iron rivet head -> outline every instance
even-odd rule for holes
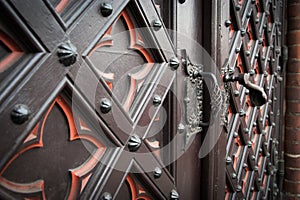
[[[182,4],[186,2],[186,0],[179,0],[179,3]]]
[[[232,173],[232,177],[231,175],[232,179],[236,179],[237,176],[236,173]]]
[[[241,6],[240,5],[236,5],[235,8],[238,12],[241,8]]]
[[[243,129],[246,134],[250,133],[249,132],[249,129],[247,128],[245,128]]]
[[[127,144],[129,150],[133,152],[133,151],[137,151],[139,148],[142,142],[139,136],[135,134],[134,133],[131,137],[130,135],[130,138],[128,142],[128,146]]]
[[[245,89],[245,94],[247,94],[248,95],[250,91],[248,90],[250,89]]]
[[[152,25],[155,31],[158,31],[162,26],[162,25],[161,21],[156,19],[156,21],[155,19],[152,23]]]
[[[160,96],[158,95],[154,95],[153,102],[154,106],[157,106],[161,104],[161,100],[162,101]]]
[[[244,111],[242,108],[239,112],[240,117],[242,117],[246,115],[245,111]]]
[[[108,3],[102,3],[100,7],[100,11],[103,17],[107,17],[111,15],[113,11],[113,9],[112,4]]]
[[[228,27],[231,25],[231,20],[229,19],[225,21],[225,26]]]
[[[154,169],[154,176],[155,178],[159,178],[162,174],[162,172],[161,168],[157,167]]]
[[[179,66],[179,61],[176,57],[172,57],[170,60],[170,65],[175,71]]]
[[[16,124],[22,124],[26,121],[28,120],[30,114],[30,110],[29,110],[28,106],[27,106],[23,104],[19,104],[15,105],[11,113],[11,120]]]
[[[235,50],[236,53],[239,53],[240,52],[240,48],[238,46]]]
[[[262,44],[263,40],[264,39],[260,37],[258,40],[258,44]]]
[[[234,90],[234,96],[238,97],[240,93],[239,92],[238,90]]]
[[[250,70],[250,75],[254,75],[255,74],[255,70],[253,69]]]
[[[106,98],[102,98],[101,100],[100,107],[101,112],[105,114],[109,112],[111,109],[111,105],[112,107],[111,102],[110,100]]]
[[[267,25],[265,24],[264,23],[263,28],[266,29]]]
[[[255,155],[252,155],[251,158],[253,160],[255,160]]]
[[[236,132],[234,132],[233,135],[234,138],[238,137],[238,133]]]
[[[253,127],[254,127],[258,124],[256,122],[253,122]]]
[[[261,116],[259,120],[261,122],[263,122],[263,118]]]
[[[255,21],[256,24],[260,23],[259,22],[259,18],[256,18]]]
[[[242,190],[242,186],[240,185],[238,185],[236,189],[238,193],[239,192]]]
[[[251,191],[254,191],[254,187],[251,187]]]
[[[258,166],[255,166],[254,169],[254,171],[258,171]]]
[[[274,127],[277,125],[273,122],[272,125]]]
[[[248,146],[249,148],[252,147],[252,142],[250,141],[248,141]]]
[[[252,17],[251,16],[251,12],[248,12],[246,16],[248,18]]]
[[[262,134],[265,135],[266,133],[265,129],[264,131],[263,129]]]
[[[260,56],[257,54],[255,54],[255,58],[258,58]]]
[[[250,51],[246,50],[248,51],[245,52],[247,57],[250,56]]]
[[[269,14],[269,11],[267,11],[265,12],[266,16],[269,16],[270,12]]]
[[[185,127],[181,122],[178,126],[178,128],[177,128],[180,134],[183,133],[184,133],[185,129]]]
[[[247,168],[248,167],[247,163],[244,163],[243,166],[243,168]]]
[[[241,31],[241,35],[242,37],[245,36],[246,32],[246,29],[243,28],[239,31]]]
[[[232,163],[232,160],[230,156],[229,155],[226,159],[226,164],[228,165]]]
[[[170,199],[173,200],[178,200],[179,199],[179,195],[177,191],[174,189],[172,189],[170,195]]]
[[[59,59],[59,62],[63,64],[63,65],[67,67],[75,63],[77,59],[77,50],[75,46],[68,41],[68,42],[62,44],[58,46],[57,55]]]
[[[104,192],[101,198],[103,200],[111,200],[112,199],[112,195],[110,193],[106,192]]]
[[[256,3],[256,0],[251,0],[252,5],[253,4]]]
[[[263,56],[261,57],[263,61],[265,60],[265,56]]]

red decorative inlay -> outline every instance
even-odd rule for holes
[[[57,5],[55,8],[58,13],[61,14],[65,8],[66,8],[70,1],[71,0],[61,0]]]
[[[126,182],[127,182],[130,188],[132,200],[151,200],[153,199],[148,196],[147,197],[147,192],[145,190],[140,184],[136,184],[136,183],[132,177],[133,176],[129,175],[126,178]]]
[[[12,64],[18,59],[20,58],[23,53],[22,51],[14,41],[8,36],[3,32],[0,29],[0,40],[11,52],[9,55],[2,60],[0,62],[0,73],[4,71]]]
[[[92,174],[93,170],[102,156],[106,149],[99,140],[92,136],[91,131],[81,118],[77,119],[79,120],[78,126],[76,126],[73,116],[73,114],[68,104],[61,97],[57,97],[48,110],[45,115],[43,119],[36,126],[28,136],[25,140],[23,144],[23,148],[20,150],[9,160],[0,173],[0,185],[9,190],[15,193],[26,195],[37,195],[43,199],[46,199],[45,186],[47,183],[47,181],[42,179],[38,180],[28,183],[20,183],[8,180],[3,176],[8,168],[9,169],[13,162],[14,162],[21,157],[26,153],[27,155],[39,149],[47,147],[58,148],[57,146],[50,146],[53,144],[44,143],[44,131],[45,127],[49,122],[47,121],[51,112],[56,104],[61,109],[66,118],[69,129],[68,133],[70,144],[74,141],[78,140],[85,141],[92,145],[94,149],[87,160],[77,167],[69,170],[71,177],[71,184],[69,188],[68,200],[77,199],[78,194],[83,190],[88,181]],[[61,166],[49,166],[50,170],[53,168],[58,168]],[[35,199],[38,197],[34,196],[26,199]],[[25,166],[31,163],[21,163]],[[77,162],[75,159],[70,162]],[[56,144],[58,142],[52,141]],[[48,132],[45,134],[49,134]]]
[[[114,39],[113,31],[114,27],[118,21],[124,22],[125,26],[128,31],[129,35],[129,45],[128,50],[134,50],[140,54],[144,59],[146,63],[152,63],[154,62],[151,56],[148,51],[144,47],[144,42],[142,37],[135,28],[134,24],[126,10],[124,10],[106,32],[103,36],[98,44],[89,52],[88,57],[91,57],[98,50],[104,47],[112,47],[114,44],[113,37]],[[128,112],[139,90],[143,84],[145,79],[151,70],[153,65],[149,64],[150,65],[144,64],[146,65],[140,66],[140,70],[134,73],[128,73],[129,79],[128,86],[129,84],[129,89],[122,102],[124,110]],[[115,74],[111,72],[109,73],[104,72],[96,68],[97,73],[104,78],[106,84],[110,90],[113,90],[115,86],[115,81],[119,81],[115,79]],[[124,50],[124,55],[129,52]]]

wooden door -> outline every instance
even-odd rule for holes
[[[250,101],[249,90],[237,83],[233,83],[228,86],[230,90],[230,99],[228,119],[228,128],[226,151],[226,199],[279,199],[282,186],[279,180],[283,178],[283,168],[281,158],[282,118],[283,81],[282,76],[284,71],[283,67],[286,54],[283,47],[284,17],[284,1],[253,0],[251,1],[230,1],[230,20],[225,21],[225,25],[229,27],[229,43],[230,51],[228,61],[225,65],[229,73],[239,74],[240,73],[249,73],[251,77],[252,82],[264,88],[268,97],[267,103],[259,107],[254,106]]]
[[[0,199],[179,199],[198,199],[200,195],[200,179],[198,154],[200,139],[198,135],[191,142],[189,150],[183,149],[184,137],[177,132],[181,121],[180,106],[183,95],[177,91],[177,78],[186,76],[180,67],[174,44],[174,35],[170,36],[162,22],[160,5],[150,1],[141,0],[137,1],[119,0],[112,1],[82,0],[9,0],[0,2],[1,27],[0,34],[1,61],[0,66],[0,121],[1,125],[0,154]],[[175,160],[185,152],[185,157],[177,167]],[[188,177],[198,182],[191,182],[182,176]]]

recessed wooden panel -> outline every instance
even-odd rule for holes
[[[92,174],[95,167],[98,163],[105,151],[105,146],[94,136],[92,131],[83,119],[79,118],[75,121],[69,104],[60,96],[58,96],[43,117],[37,124],[24,141],[18,151],[6,164],[0,173],[0,186],[13,196],[21,196],[25,198],[58,199],[65,199],[63,198],[73,199],[77,198],[84,188]]]

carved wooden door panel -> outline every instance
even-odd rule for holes
[[[177,141],[176,92],[173,88],[178,66],[174,48],[162,23],[157,9],[152,1],[138,1],[118,0],[112,1],[82,0],[9,0],[0,2],[0,57],[0,121],[1,125],[0,148],[0,199],[178,199],[175,177],[175,158],[178,151],[182,152],[181,145],[175,145]]]
[[[283,1],[271,0],[253,0],[251,1],[230,1],[230,20],[225,21],[225,25],[229,27],[230,45],[230,53],[228,62],[226,68],[229,74],[249,73],[251,81],[257,85],[263,87],[268,97],[267,103],[259,107],[254,106],[250,100],[249,90],[238,83],[232,83],[228,86],[230,89],[230,101],[228,121],[228,130],[226,152],[226,168],[227,174],[226,183],[226,199],[275,199],[279,198],[279,186],[278,178],[280,174],[278,158],[279,157],[281,124],[282,86],[281,70],[282,62],[282,40],[281,33],[283,32],[281,24],[283,19],[282,15],[284,7]]]

